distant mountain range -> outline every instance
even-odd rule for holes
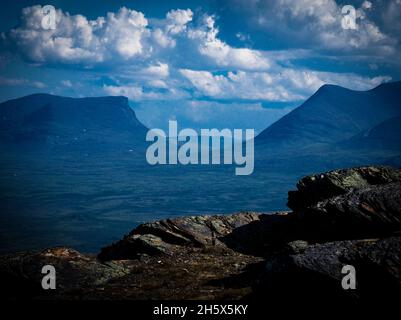
[[[255,141],[259,158],[295,152],[299,153],[319,154],[334,150],[338,153],[351,152],[358,150],[368,150],[374,153],[376,149],[385,150],[401,151],[401,81],[383,84],[369,91],[355,91],[332,85],[324,85],[313,95],[300,106],[270,126],[259,134]],[[146,146],[145,137],[147,129],[136,117],[134,110],[128,104],[128,99],[124,97],[68,98],[45,94],[36,94],[0,103],[0,142],[9,146],[22,146],[33,149],[70,150],[122,150],[141,149]]]

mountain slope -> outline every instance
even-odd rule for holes
[[[367,149],[384,150],[388,149],[399,150],[401,155],[401,116],[398,116],[387,120],[363,132],[352,137],[352,138],[345,141],[341,141],[339,145],[345,148],[356,150],[359,149]]]
[[[256,144],[278,147],[304,147],[319,144],[328,144],[348,139],[379,124],[384,121],[401,115],[401,82],[394,82],[381,85],[369,91],[355,91],[332,85],[324,85],[318,91],[299,107],[288,114],[260,133],[256,139]]]
[[[127,98],[121,97],[75,98],[70,98],[44,94],[36,94],[9,101],[0,104],[0,141],[12,145],[21,145],[55,147],[97,147],[118,148],[143,145],[145,141],[146,128],[138,121],[133,110],[129,107]]]

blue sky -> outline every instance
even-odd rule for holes
[[[180,127],[209,128],[253,128],[260,131],[301,103],[325,83],[337,84],[354,90],[367,90],[387,81],[400,80],[401,70],[400,44],[401,26],[401,0],[353,1],[340,2],[333,0],[243,0],[221,1],[214,0],[168,1],[88,1],[64,0],[44,2],[22,0],[9,2],[6,10],[2,10],[0,22],[0,101],[38,92],[77,97],[89,96],[124,95],[128,97],[140,120],[150,127],[166,127],[169,119],[178,120]],[[357,30],[346,30],[341,27],[341,8],[348,3],[357,9]],[[56,30],[44,30],[41,25],[42,6],[52,4],[57,10]]]

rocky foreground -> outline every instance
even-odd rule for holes
[[[288,206],[294,211],[269,214],[250,212],[225,215],[185,217],[142,224],[118,242],[102,249],[98,255],[84,255],[70,248],[53,248],[38,252],[26,252],[0,256],[0,282],[10,298],[59,299],[221,299],[262,298],[271,301],[316,301],[327,299],[338,301],[398,301],[401,297],[401,170],[387,167],[362,167],[351,169],[341,170],[305,177],[298,182],[296,191],[289,192]],[[57,273],[57,290],[42,290],[41,285],[41,267],[48,264],[55,266]],[[341,272],[343,265],[351,265],[356,268],[356,290],[344,290],[340,283],[344,276]]]

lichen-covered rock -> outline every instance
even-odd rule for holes
[[[381,166],[369,166],[363,167],[330,171],[331,172],[313,175],[302,178],[297,184],[297,191],[289,191],[288,196],[288,207],[295,211],[302,211],[308,208],[309,206],[314,205],[321,201],[340,195],[342,195],[350,191],[361,189],[371,186],[397,182],[401,182],[401,170],[389,167]]]
[[[309,244],[307,241],[301,240],[296,240],[288,243],[286,249],[290,250],[289,251],[289,252],[298,254],[303,252],[308,248]]]
[[[203,247],[208,246],[225,246],[225,244],[218,239],[230,233],[235,229],[254,221],[260,220],[261,213],[245,212],[231,215],[194,216],[163,220],[142,224],[133,230],[120,241],[102,249],[98,256],[102,260],[129,259],[138,258],[140,254],[171,254],[185,246]]]

